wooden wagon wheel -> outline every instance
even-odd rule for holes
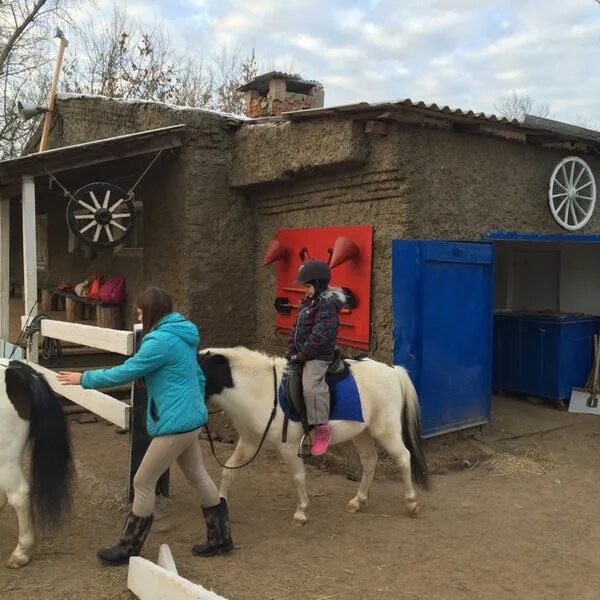
[[[592,172],[588,164],[579,157],[571,156],[564,159],[558,163],[551,176],[548,194],[550,209],[556,221],[566,230],[573,231],[583,228],[590,220],[594,211],[596,199],[596,183]]]
[[[109,248],[122,244],[125,238],[132,232],[135,221],[135,211],[132,194],[113,184],[105,182],[96,182],[84,186],[72,195],[67,206],[67,221],[69,228],[74,235],[84,243],[91,246]]]

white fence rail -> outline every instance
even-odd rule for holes
[[[41,335],[65,341],[125,355],[132,355],[134,348],[134,336],[133,332],[105,328],[89,325],[78,324],[48,319],[43,319],[41,323]],[[22,326],[27,325],[27,318],[22,316]]]
[[[45,319],[41,321],[41,335],[94,348],[125,355],[133,355],[134,347],[134,333],[120,330],[116,330],[52,320]],[[53,390],[60,395],[118,426],[125,429],[129,429],[131,407],[126,403],[99,391],[93,390],[86,390],[79,386],[66,386],[59,383],[57,379],[57,373],[28,360],[27,363],[45,376]],[[23,326],[27,325],[27,317],[22,317]]]

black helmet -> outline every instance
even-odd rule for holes
[[[296,283],[305,284],[315,281],[324,281],[329,282],[331,278],[331,271],[326,262],[316,259],[310,259],[303,263],[300,267],[297,274]]]

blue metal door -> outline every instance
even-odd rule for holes
[[[488,244],[401,240],[393,242],[393,264],[394,362],[407,368],[419,394],[422,413],[423,436],[428,436],[489,422],[491,405],[493,286],[493,246]]]

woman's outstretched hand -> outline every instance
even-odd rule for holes
[[[61,384],[66,385],[79,385],[81,380],[82,374],[77,372],[58,372],[57,379]]]

